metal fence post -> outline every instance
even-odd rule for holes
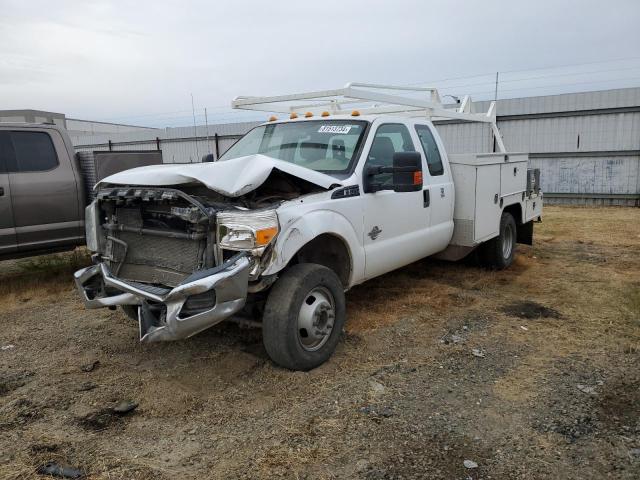
[[[220,155],[219,152],[219,136],[216,132],[214,135],[214,137],[216,158],[216,162],[218,160]]]

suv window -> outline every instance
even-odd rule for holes
[[[365,166],[380,166],[391,167],[393,164],[393,154],[401,152],[414,152],[415,148],[408,130],[406,126],[402,124],[384,124],[379,126],[376,132],[366,161]],[[392,178],[392,174],[381,174],[375,178],[383,184],[391,183]]]
[[[425,154],[429,171],[432,176],[444,175],[444,170],[440,154],[435,140],[428,126],[424,125],[416,125],[416,129]]]
[[[58,161],[55,149],[50,136],[44,132],[12,131],[11,137],[14,153],[14,159],[9,158],[8,166],[9,171],[18,172],[24,172],[47,171],[53,169],[58,165]]]

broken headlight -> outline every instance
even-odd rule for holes
[[[271,243],[278,233],[279,228],[276,210],[248,211],[237,210],[233,211],[221,212],[217,214],[217,225],[218,230],[217,234],[219,247],[224,249],[239,250],[247,250],[262,249]]]

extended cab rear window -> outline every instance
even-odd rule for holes
[[[50,134],[43,132],[15,131],[8,132],[10,137],[12,146],[12,151],[6,152],[6,164],[9,172],[29,172],[46,171],[51,170],[58,165],[58,159]]]
[[[429,173],[433,176],[439,176],[444,174],[444,169],[440,153],[435,140],[428,126],[424,125],[416,125],[416,130],[422,145],[426,157]]]

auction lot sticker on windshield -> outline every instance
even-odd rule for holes
[[[319,128],[318,133],[323,133],[344,134],[348,134],[352,127],[351,125],[324,125]]]

